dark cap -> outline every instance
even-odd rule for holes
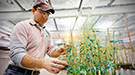
[[[55,13],[55,10],[49,5],[48,1],[44,0],[36,0],[33,7],[39,5],[41,9],[41,10],[45,11],[49,11],[48,10],[53,14]]]

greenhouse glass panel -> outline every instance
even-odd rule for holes
[[[135,3],[135,0],[115,0],[112,4],[112,5],[125,4],[131,4]]]
[[[56,22],[58,26],[58,30],[68,30],[72,29],[76,18],[74,17],[70,18],[56,18]]]
[[[48,21],[43,25],[47,27],[45,28],[50,31],[52,30],[56,30],[55,26],[54,21],[53,19],[48,19]]]
[[[75,30],[80,30],[84,23],[87,18],[88,17],[84,17],[80,16],[80,18],[79,16],[74,27]]]
[[[52,6],[53,7],[55,8],[53,9],[63,9],[74,8],[78,8],[79,6],[80,0],[51,0]]]
[[[101,17],[95,25],[94,28],[98,28],[105,29],[110,28],[113,24],[117,23],[117,20],[121,19],[122,15],[123,14],[118,14],[120,15],[105,15],[101,16]]]
[[[83,0],[83,7],[91,7],[96,4],[92,3],[96,1],[94,0]],[[99,0],[97,5],[95,6],[105,6],[112,0]]]
[[[21,6],[27,10],[32,9],[34,2],[34,0],[17,0],[18,2],[18,4],[19,2]]]
[[[21,10],[21,8],[19,8],[19,7],[14,1],[10,0],[0,0],[0,11],[14,11]]]

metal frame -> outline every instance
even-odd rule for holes
[[[55,16],[50,16],[51,19],[52,17],[57,31],[59,31],[57,24],[55,20],[55,18],[59,18],[72,17],[76,17],[75,23],[74,24],[72,28],[72,32],[74,30],[76,23],[78,19],[78,16],[82,15],[83,16],[88,16],[80,13],[83,13],[81,12],[85,10],[89,10],[92,8],[90,7],[82,7],[83,0],[80,0],[80,3],[78,8],[74,8],[60,9],[55,9],[58,13],[60,10],[60,12],[64,11],[77,10],[78,12],[78,14],[69,16],[68,15],[66,16],[61,16],[53,15]],[[12,0],[22,9],[19,11],[0,11],[1,14],[0,15],[1,16],[2,15],[6,15],[10,13],[13,15],[13,16],[10,16],[12,17],[18,13],[19,15],[19,13],[23,13],[29,15],[29,16],[23,18],[29,18],[30,17],[29,12],[30,14],[30,10],[26,10],[18,1],[19,0]],[[122,6],[120,7],[129,6],[135,6],[135,3],[126,4],[122,4],[112,5],[113,2],[115,2],[115,0],[111,0],[106,6],[99,6],[95,7],[95,10],[98,10],[96,11],[101,10],[107,8],[112,8]],[[94,26],[102,16],[103,15],[107,15],[122,14],[123,12],[128,13],[135,13],[135,11],[131,11],[127,12],[123,11],[121,12],[107,13],[100,13],[102,14],[97,13],[93,14],[95,13],[91,14],[91,16],[99,15],[99,17],[92,26],[93,28]],[[7,17],[8,18],[2,16],[2,18],[0,18],[0,19],[4,18],[4,19],[8,19],[9,18],[9,19],[11,18]],[[114,24],[121,19],[121,18],[117,20],[111,25],[113,25]],[[48,0],[49,3],[52,7],[51,3],[51,0]],[[21,17],[19,16],[15,18]],[[11,23],[13,22],[11,21],[10,21]]]

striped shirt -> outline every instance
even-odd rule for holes
[[[45,28],[46,27],[40,27],[38,23],[37,23],[32,19],[28,19],[30,20],[27,20],[17,23],[15,27],[13,29],[11,34],[10,43],[10,57],[11,59],[10,64],[13,64],[17,66],[24,67],[21,64],[22,58],[27,54],[31,55],[35,57],[41,58],[45,58],[43,57],[47,54],[46,53],[50,56],[51,56],[51,52],[55,49],[57,48],[55,47],[50,34]]]

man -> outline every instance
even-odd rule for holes
[[[20,22],[15,26],[11,34],[10,49],[10,56],[11,60],[8,67],[5,72],[4,75],[39,75],[39,69],[45,69],[50,72],[56,74],[58,73],[65,68],[66,64],[67,66],[66,62],[62,61],[57,59],[57,60],[52,58],[48,59],[43,59],[46,54],[46,52],[49,56],[53,57],[57,57],[66,53],[66,49],[64,49],[64,46],[56,47],[54,45],[49,32],[45,29],[44,24],[48,19],[48,18],[51,13],[54,14],[55,11],[51,8],[47,1],[42,0],[44,1],[37,0],[34,4],[33,9],[32,7],[33,18],[31,19]]]

